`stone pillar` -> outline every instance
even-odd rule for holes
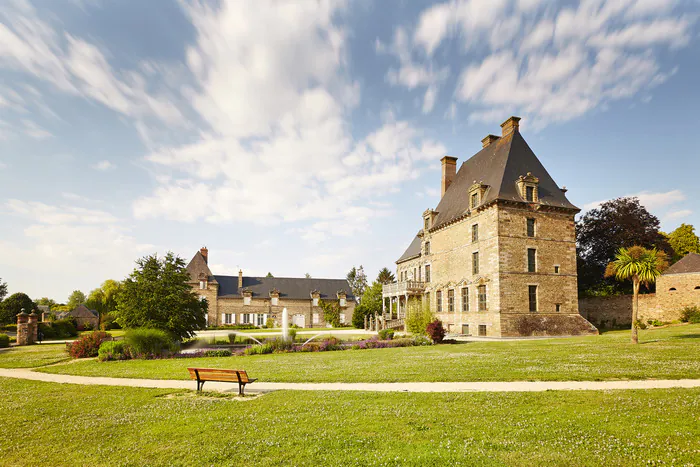
[[[33,312],[28,316],[28,340],[31,345],[37,342],[38,332],[38,315]]]
[[[386,297],[382,296],[382,314],[385,314],[386,304]]]
[[[16,338],[18,346],[27,345],[29,344],[29,328],[28,321],[29,315],[22,309],[21,313],[17,314],[17,336]]]

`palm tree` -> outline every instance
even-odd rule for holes
[[[395,277],[388,268],[384,267],[384,268],[380,270],[377,278],[377,282],[381,284],[389,284],[395,281]]]
[[[633,298],[632,319],[631,340],[633,344],[638,344],[638,332],[637,328],[638,314],[638,297],[640,284],[648,285],[655,282],[657,278],[668,266],[667,255],[662,251],[656,250],[656,248],[646,249],[640,246],[635,246],[628,248],[620,248],[613,261],[609,263],[606,269],[605,277],[614,277],[618,280],[632,280],[633,286]]]

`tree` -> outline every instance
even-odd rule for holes
[[[319,305],[323,311],[324,319],[329,324],[333,327],[340,327],[341,324],[340,319],[340,315],[341,309],[338,301],[328,301],[321,299],[319,301]]]
[[[122,284],[121,292],[116,297],[117,305],[114,315],[118,324],[126,328],[140,327],[161,329],[170,333],[177,339],[191,337],[195,331],[204,327],[208,303],[194,292],[188,283],[190,277],[183,259],[170,252],[160,259],[156,254],[144,257],[136,261],[137,266],[132,273]]]
[[[12,324],[17,322],[17,316],[23,309],[27,314],[37,311],[36,305],[34,303],[25,293],[15,293],[4,300],[0,305],[0,324]]]
[[[312,278],[312,277],[308,272],[306,273],[305,274],[305,278],[308,279]]]
[[[72,310],[78,306],[85,303],[87,300],[85,294],[79,290],[74,290],[70,295],[68,299],[67,306]]]
[[[8,287],[6,282],[2,282],[2,280],[0,277],[0,302],[2,302],[7,295],[8,291]]]
[[[668,235],[668,241],[673,250],[672,260],[675,262],[683,258],[689,253],[700,253],[700,239],[695,233],[694,226],[683,223],[676,229]]]
[[[36,301],[36,305],[49,306],[50,310],[54,309],[52,308],[58,305],[54,300],[47,297],[43,297]]]
[[[395,277],[394,275],[388,268],[384,267],[379,272],[378,276],[376,280],[380,283],[383,284],[389,284],[394,282],[395,281]]]
[[[116,299],[121,287],[121,282],[109,279],[103,282],[101,286],[91,291],[86,301],[86,306],[89,308],[97,311],[101,323],[103,322],[105,317],[116,309]]]
[[[367,286],[368,285],[367,278],[362,265],[357,268],[353,267],[348,273],[346,277],[347,280],[355,297],[362,297]]]
[[[635,344],[638,344],[638,297],[640,284],[648,285],[655,282],[657,277],[668,267],[667,256],[664,252],[653,249],[646,249],[640,246],[634,246],[630,248],[621,248],[615,256],[615,260],[609,263],[606,269],[606,276],[615,278],[620,281],[627,280],[631,280],[633,285],[633,295],[631,342]]]
[[[413,334],[422,335],[426,334],[427,326],[434,320],[434,316],[427,302],[423,303],[422,299],[410,298],[406,310],[406,329]]]
[[[274,277],[271,272],[268,272],[266,276],[266,278],[274,278]]]
[[[665,237],[659,230],[659,220],[640,204],[638,198],[620,198],[603,203],[599,208],[589,210],[576,224],[576,234],[578,261],[579,294],[585,295],[607,289],[610,293],[631,293],[630,288],[610,278],[606,279],[604,275],[607,264],[614,260],[620,248],[637,245],[647,248],[656,248],[671,255],[672,250]]]
[[[352,320],[353,326],[360,329],[364,328],[364,322],[365,316],[369,317],[373,317],[382,313],[382,286],[379,282],[375,281],[371,286],[366,288],[358,305],[356,307],[354,311]]]

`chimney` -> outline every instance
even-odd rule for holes
[[[500,139],[500,137],[496,135],[490,134],[481,140],[482,144],[482,148],[486,148],[487,147],[492,143]]]
[[[454,179],[456,174],[456,167],[457,157],[445,156],[441,159],[442,167],[441,194],[441,198],[442,198]]]
[[[238,289],[242,289],[243,287],[243,274],[242,269],[239,269],[238,278]]]
[[[519,117],[512,116],[501,124],[502,132],[502,138],[510,134],[510,133],[519,131],[519,121],[522,119]]]
[[[200,252],[203,257],[204,257],[205,263],[209,264],[208,263],[208,250],[205,246],[200,249]]]

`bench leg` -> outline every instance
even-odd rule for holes
[[[245,383],[239,383],[239,394],[240,396],[244,396],[244,393]]]
[[[203,385],[205,381],[197,381],[197,391],[200,392],[202,391],[203,387]]]

